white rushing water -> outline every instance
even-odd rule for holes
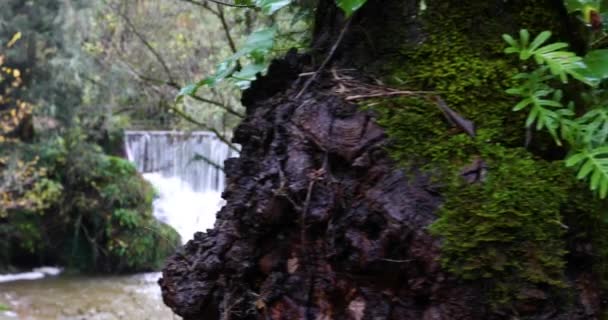
[[[212,228],[215,221],[215,215],[222,204],[221,194],[225,185],[224,172],[214,165],[222,166],[225,159],[237,155],[227,145],[208,132],[198,132],[188,133],[164,131],[126,131],[125,136],[125,146],[128,158],[135,164],[139,172],[154,186],[158,193],[158,197],[154,203],[154,213],[157,218],[175,228],[181,236],[184,242],[192,238],[195,232]]]
[[[62,268],[52,267],[40,267],[32,270],[32,271],[13,274],[0,274],[0,283],[4,283],[8,282],[24,280],[36,280],[41,279],[48,276],[57,276],[62,272]]]

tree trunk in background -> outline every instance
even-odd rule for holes
[[[335,43],[346,21],[331,0],[321,0],[318,6],[312,55],[299,55],[291,52],[282,60],[273,62],[267,75],[257,80],[242,96],[248,115],[235,132],[234,142],[242,145],[241,158],[228,160],[225,165],[228,182],[224,197],[228,202],[220,212],[214,229],[199,234],[168,261],[160,281],[165,303],[186,320],[199,319],[324,319],[511,319],[507,315],[494,312],[484,303],[483,288],[474,282],[465,282],[442,270],[439,260],[440,240],[430,235],[426,228],[435,220],[442,198],[424,175],[406,174],[399,170],[386,151],[388,140],[384,130],[374,122],[373,114],[345,100],[339,84],[344,77],[363,83],[373,82],[372,74],[382,71],[404,45],[417,46],[429,36],[417,19],[418,1],[388,0],[371,0],[354,18],[333,60],[307,92],[297,97],[308,78],[298,74],[315,70]],[[590,284],[573,291],[576,303],[566,309],[556,305],[541,291],[532,293],[512,310],[514,314],[525,314],[531,319],[595,319],[599,314],[599,289]],[[496,1],[496,16],[514,14],[503,9],[504,1]],[[504,25],[503,33],[513,33],[519,25]],[[493,18],[489,17],[462,17],[463,20]]]

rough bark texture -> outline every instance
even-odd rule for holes
[[[169,259],[160,282],[165,303],[185,319],[324,319],[510,319],[506,315],[496,314],[482,304],[482,290],[474,283],[464,283],[442,271],[438,262],[440,242],[428,233],[427,226],[434,221],[441,198],[424,175],[405,174],[398,170],[385,151],[387,139],[383,130],[374,123],[372,114],[360,110],[340,97],[334,75],[321,76],[312,89],[295,99],[307,78],[297,76],[301,71],[310,71],[310,58],[290,52],[284,60],[273,62],[268,75],[257,80],[242,97],[248,115],[235,132],[234,142],[243,146],[240,158],[227,160],[225,167],[229,186],[222,196],[228,201],[220,212],[214,229],[198,234],[178,253]],[[372,57],[352,35],[368,25],[376,25],[384,17],[390,24],[399,23],[406,25],[399,39],[406,41],[420,37],[415,21],[411,21],[411,10],[415,10],[416,1],[371,1],[362,18],[353,22],[353,28],[336,59],[342,63],[359,65]],[[593,319],[599,308],[598,289],[582,284],[580,303],[560,313],[542,291],[529,293],[529,298],[522,300],[515,313],[526,314],[532,319]],[[330,1],[321,1],[315,34],[315,47],[325,53],[339,32],[342,21]],[[378,38],[375,48],[388,56],[394,51],[389,42]],[[353,54],[344,55],[346,47]]]
[[[441,272],[437,262],[438,242],[424,230],[433,220],[439,198],[431,192],[427,182],[421,177],[408,178],[394,166],[383,149],[386,139],[382,129],[373,122],[369,114],[357,111],[356,107],[320,88],[298,100],[290,100],[301,86],[297,83],[282,94],[270,98],[271,93],[262,89],[265,80],[260,80],[253,89],[257,94],[270,93],[267,100],[258,95],[256,104],[249,105],[248,116],[235,132],[235,141],[243,146],[241,157],[227,161],[228,186],[224,196],[228,202],[219,214],[217,228],[205,234],[199,232],[180,254],[173,257],[165,269],[162,284],[166,303],[187,319],[221,319],[220,314],[236,319],[362,319],[363,314],[370,319],[433,319],[448,314],[467,319],[476,319],[474,289],[457,287]],[[293,79],[297,75],[296,56],[275,65],[275,72],[282,63],[282,74],[271,72],[266,79]]]

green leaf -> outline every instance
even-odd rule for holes
[[[201,86],[197,86],[197,84],[190,84],[181,89],[176,97],[177,102],[178,101],[180,100],[185,96],[190,96],[196,94],[196,93],[200,87]]]
[[[582,179],[586,177],[592,171],[594,167],[594,163],[592,161],[588,161],[584,163],[578,173],[577,176],[578,179]]]
[[[564,3],[569,13],[575,12],[578,11],[582,11],[587,7],[599,8],[600,6],[600,0],[565,0]]]
[[[249,88],[252,81],[256,80],[256,74],[265,72],[268,67],[268,64],[249,64],[240,71],[233,74],[232,79],[236,80],[236,85],[242,90]]]
[[[526,127],[530,127],[534,122],[538,116],[540,109],[538,108],[532,108],[531,112],[530,112],[528,117],[527,117],[525,125]]]
[[[590,189],[593,191],[597,190],[600,184],[601,180],[601,172],[598,170],[597,170],[593,172],[590,182]]]
[[[608,191],[608,184],[605,180],[600,186],[600,190],[599,192],[600,198],[605,199],[607,195]]]
[[[209,85],[213,82],[211,78],[206,78],[194,84],[190,84],[186,86],[181,89],[176,97],[176,101],[178,102],[182,100],[185,96],[194,96],[202,86]]]
[[[529,49],[532,51],[536,50],[539,46],[543,44],[551,35],[551,32],[549,31],[543,31],[536,37],[530,45]]]
[[[336,0],[336,4],[342,9],[347,17],[351,16],[354,12],[361,8],[367,1],[368,0]]]
[[[586,154],[582,153],[575,153],[567,158],[566,161],[566,165],[567,167],[571,167],[576,165],[586,158]]]
[[[587,68],[582,72],[584,76],[590,78],[591,81],[600,81],[608,78],[608,49],[601,49],[597,50],[593,50],[588,53],[583,60]]]
[[[533,103],[533,98],[527,98],[522,100],[511,110],[515,111],[519,111],[527,107],[528,105]]]
[[[521,46],[522,48],[526,48],[528,47],[529,39],[529,33],[527,29],[521,29],[520,32],[520,38]]]
[[[573,166],[579,163],[579,170],[577,176],[578,179],[589,179],[590,189],[599,193],[600,198],[605,198],[608,194],[608,146],[604,146],[590,150],[584,149],[578,153],[570,157],[566,162],[566,166]]]
[[[249,64],[240,71],[233,74],[232,77],[237,79],[240,80],[245,80],[252,81],[256,79],[256,75],[259,73],[263,73],[266,69],[269,66],[266,64]]]
[[[293,1],[291,0],[256,0],[256,6],[261,8],[263,12],[270,15],[288,5]]]
[[[248,37],[243,45],[231,58],[231,59],[235,60],[252,53],[257,51],[266,52],[271,50],[274,44],[274,38],[276,34],[276,28],[266,28],[254,32]]]
[[[229,59],[219,64],[216,68],[216,73],[212,76],[205,79],[200,82],[201,86],[206,85],[213,87],[223,80],[228,77],[233,73],[236,66],[236,60],[232,59]]]
[[[517,48],[519,47],[517,42],[513,39],[513,37],[507,34],[503,34],[502,36],[503,40],[509,44],[511,46],[515,48]]]
[[[556,42],[558,43],[553,43],[542,47],[536,50],[535,49],[535,54],[543,54],[555,51],[568,47],[568,44],[563,42]]]

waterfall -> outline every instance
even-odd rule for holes
[[[195,232],[212,228],[215,221],[215,215],[222,204],[221,193],[225,186],[224,172],[212,164],[223,165],[224,160],[237,154],[211,132],[195,132],[189,133],[170,131],[126,131],[125,136],[125,147],[128,159],[135,164],[136,168],[155,188],[159,195],[154,202],[154,213],[157,218],[175,228],[180,234],[183,241],[190,240]]]

